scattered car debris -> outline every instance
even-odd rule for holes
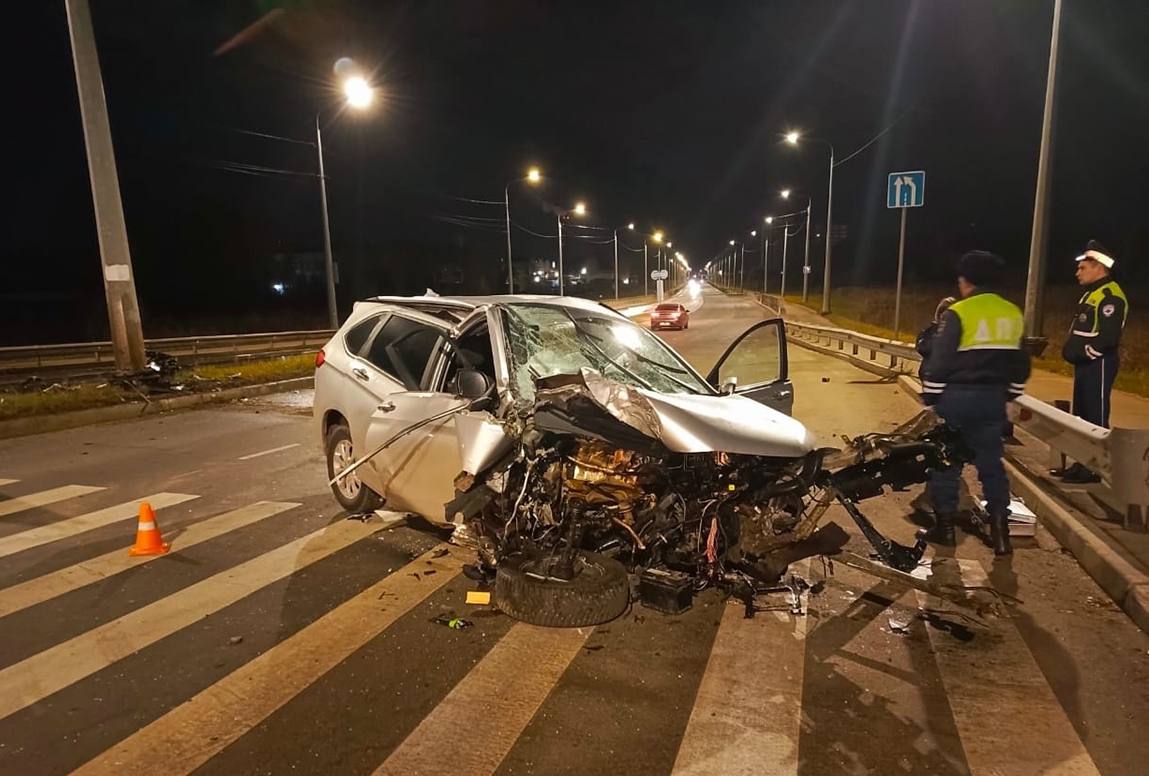
[[[904,619],[894,615],[890,615],[887,619],[887,623],[891,632],[901,635],[910,635],[910,625],[913,619],[907,618]]]
[[[229,638],[229,645],[237,645],[243,642],[244,638],[243,636],[233,636]]]
[[[488,591],[483,591],[472,590],[467,591],[465,603],[469,605],[489,605],[491,601],[491,593]]]
[[[433,619],[432,622],[442,625],[455,630],[462,630],[473,626],[473,622],[466,619],[445,614],[441,614]]]

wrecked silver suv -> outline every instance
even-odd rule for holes
[[[760,321],[736,339],[705,378],[657,337],[603,305],[572,298],[508,296],[473,298],[377,298],[361,304],[317,358],[315,410],[333,492],[344,507],[359,512],[386,505],[453,528],[453,540],[477,549],[477,561],[467,573],[494,582],[494,602],[508,615],[530,623],[558,626],[591,625],[617,617],[635,594],[648,606],[670,612],[686,609],[697,590],[716,585],[745,598],[775,585],[795,559],[838,551],[848,538],[840,526],[819,524],[831,503],[843,505],[884,564],[905,572],[917,565],[925,546],[904,547],[879,534],[855,502],[923,480],[928,469],[965,458],[948,430],[927,414],[894,433],[858,438],[844,452],[817,448],[811,434],[794,418],[782,320]]]

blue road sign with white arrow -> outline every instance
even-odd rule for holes
[[[924,206],[925,171],[914,171],[898,172],[890,173],[888,177],[887,202],[887,207],[891,209],[919,207]]]

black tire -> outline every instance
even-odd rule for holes
[[[615,619],[626,610],[629,600],[629,582],[626,570],[618,561],[594,553],[582,553],[576,563],[578,572],[571,581],[563,581],[531,575],[545,575],[547,566],[553,559],[547,558],[534,560],[519,556],[508,557],[499,563],[494,590],[494,604],[513,619],[536,625],[554,627],[577,627],[597,625]]]
[[[358,480],[358,477],[353,474],[354,482],[358,484],[357,488],[346,487],[341,488],[339,484],[333,484],[330,488],[337,501],[345,510],[352,514],[363,514],[373,512],[383,506],[384,502],[383,498]],[[325,454],[329,481],[337,473],[336,462],[336,453],[342,443],[346,445],[342,448],[340,469],[347,464],[347,456],[355,456],[349,428],[345,425],[337,424],[329,428],[325,442]]]

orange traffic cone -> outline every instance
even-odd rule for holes
[[[170,549],[170,545],[163,542],[156,520],[154,510],[148,502],[143,502],[140,506],[137,535],[135,544],[129,551],[129,556],[140,556],[164,554]]]

